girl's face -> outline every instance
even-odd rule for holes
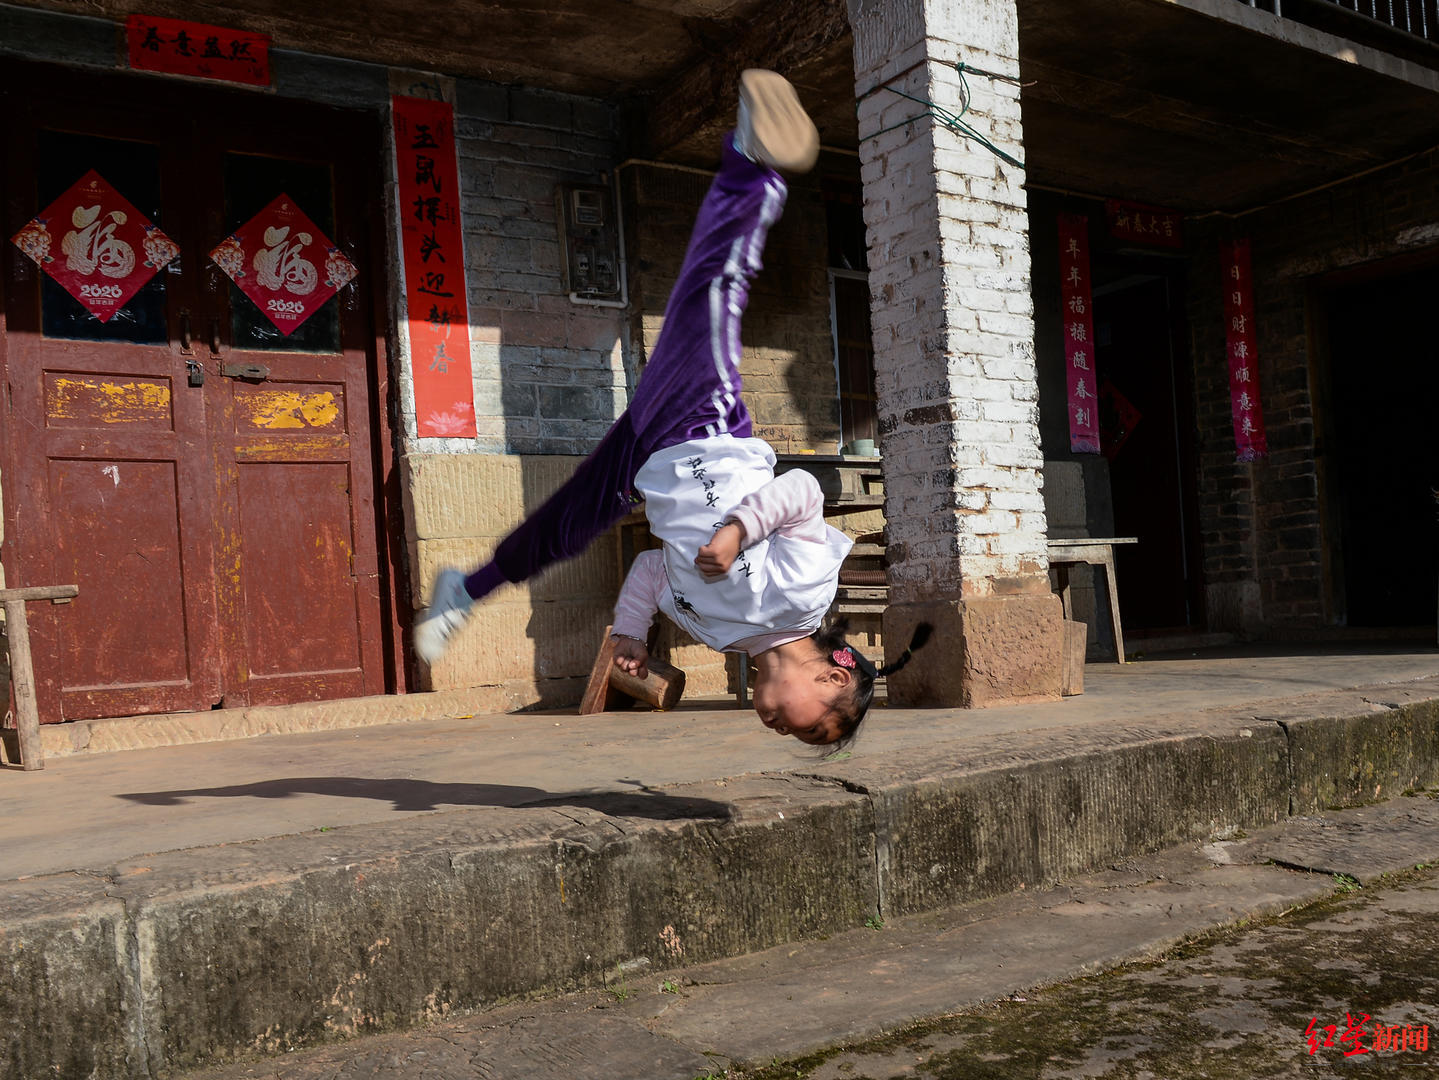
[[[851,672],[833,665],[823,656],[817,655],[811,658],[784,664],[768,674],[758,670],[752,701],[761,722],[779,734],[793,736],[810,745],[827,745],[840,739],[839,718],[833,704],[850,685]]]

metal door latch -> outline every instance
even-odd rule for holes
[[[269,374],[268,366],[256,363],[246,364],[222,364],[221,372],[224,377],[261,381],[267,378]]]

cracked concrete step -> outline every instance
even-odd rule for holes
[[[488,1080],[689,1080],[734,1066],[753,1067],[868,1038],[926,1020],[1156,955],[1181,940],[1238,923],[1281,913],[1335,892],[1334,873],[1367,883],[1421,864],[1439,865],[1439,800],[1418,795],[1352,811],[1295,818],[1251,836],[1127,859],[1104,872],[832,936],[826,940],[780,946],[749,956],[674,970],[647,969],[612,978],[610,989],[505,1007],[405,1034],[363,1038],[344,1045],[188,1073],[185,1080],[327,1080],[339,1076],[373,1080],[484,1078]],[[1290,869],[1271,863],[1277,853],[1301,859],[1308,851],[1312,869]]]

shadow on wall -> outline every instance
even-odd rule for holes
[[[836,453],[841,440],[838,391],[827,267],[829,246],[825,210],[817,180],[792,182],[785,214],[772,230],[765,250],[765,268],[754,285],[744,325],[746,397],[756,424],[756,433],[771,442],[778,453]]]

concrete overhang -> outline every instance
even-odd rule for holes
[[[1354,175],[1439,144],[1439,49],[1413,37],[1410,48],[1429,65],[1395,55],[1397,32],[1351,15],[1349,32],[1375,43],[1365,44],[1228,0],[1019,0],[1020,40],[1026,154],[1029,183],[1160,203],[1191,211],[1240,211]]]
[[[1439,48],[1317,0],[1284,0],[1284,11],[1301,14],[1311,26],[1230,0],[1017,0],[1027,172],[1031,185],[1159,203],[1194,212],[1237,212],[1350,176],[1439,144]],[[712,164],[718,133],[732,122],[735,78],[742,66],[764,63],[790,75],[817,119],[824,145],[853,151],[858,145],[851,43],[845,0],[549,0],[527,4],[464,0],[422,6],[407,0],[358,0],[342,5],[273,0],[37,0],[24,6],[120,21],[133,11],[203,21],[269,34],[276,47],[600,98],[630,104],[632,154],[698,165]],[[982,117],[985,80],[972,78],[977,113]]]

